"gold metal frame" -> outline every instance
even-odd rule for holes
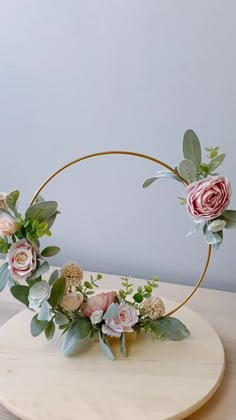
[[[64,170],[73,165],[84,160],[100,156],[109,155],[127,155],[136,157],[141,158],[152,161],[171,171],[171,172],[175,174],[188,186],[188,182],[181,176],[170,166],[162,161],[151,156],[139,153],[126,151],[103,151],[105,152],[100,152],[87,155],[76,159],[68,163],[60,168],[48,177],[45,182],[41,185],[34,195],[32,199],[30,204],[33,204],[37,197],[47,184],[55,177]],[[204,278],[208,268],[211,256],[212,247],[209,244],[208,248],[208,252],[205,264],[201,275],[197,283],[191,293],[179,304],[172,310],[168,312],[165,316],[169,316],[173,314],[188,302],[197,290],[201,284]]]

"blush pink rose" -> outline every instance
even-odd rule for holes
[[[8,267],[11,273],[12,278],[17,281],[21,280],[25,280],[27,278],[35,271],[37,262],[37,257],[36,250],[24,239],[12,244],[7,254],[6,259],[8,263]]]
[[[81,310],[84,316],[90,318],[90,317],[94,311],[101,310],[105,312],[110,305],[112,302],[113,304],[116,294],[115,290],[107,293],[104,292],[96,295],[88,299],[88,301],[83,306]]]
[[[200,222],[210,220],[216,218],[221,215],[228,206],[230,202],[231,192],[231,187],[228,179],[221,176],[216,176],[199,181],[193,184],[190,184],[187,188],[187,209],[189,214],[194,217],[195,220]]]
[[[138,322],[138,317],[136,309],[132,306],[124,302],[123,302],[118,305],[116,305],[117,307],[117,314],[116,318],[112,319],[107,319],[105,320],[105,324],[102,325],[102,331],[103,333],[113,337],[120,337],[123,332],[130,332],[134,331],[132,327]]]
[[[0,235],[6,236],[10,236],[14,234],[17,230],[17,226],[15,222],[12,218],[8,217],[3,217],[1,218],[0,219]]]

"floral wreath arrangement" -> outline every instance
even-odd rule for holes
[[[6,261],[0,268],[0,292],[7,285],[15,298],[27,306],[34,314],[30,325],[31,333],[35,338],[43,332],[48,340],[52,339],[57,326],[64,336],[62,350],[65,355],[71,355],[85,348],[97,336],[104,354],[111,359],[115,359],[111,346],[113,337],[119,340],[121,353],[125,357],[127,356],[126,339],[131,333],[143,331],[152,334],[156,337],[178,341],[187,338],[190,332],[182,322],[166,313],[162,299],[154,295],[154,289],[158,287],[159,277],[154,277],[152,281],[148,280],[145,285],[140,285],[134,290],[133,285],[128,277],[123,277],[120,290],[98,293],[94,293],[103,275],[85,279],[81,267],[73,262],[66,264],[59,270],[53,271],[47,280],[42,277],[50,268],[46,258],[56,255],[61,249],[56,246],[49,246],[40,251],[40,239],[45,236],[51,237],[51,228],[59,212],[55,201],[44,201],[39,194],[23,215],[18,212],[19,191],[15,190],[7,194],[0,192],[0,252],[6,256]],[[216,250],[222,242],[224,229],[236,228],[236,210],[228,210],[231,194],[231,186],[227,179],[215,172],[226,156],[219,153],[219,147],[207,147],[209,162],[203,164],[200,141],[194,131],[187,130],[183,139],[183,150],[184,158],[174,170],[165,169],[157,172],[155,176],[146,180],[142,186],[146,188],[159,178],[172,178],[182,183],[186,189],[186,197],[180,199],[195,223],[194,228],[187,236],[202,228],[207,243]]]

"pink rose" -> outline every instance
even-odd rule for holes
[[[11,273],[12,278],[15,280],[24,280],[28,277],[35,271],[37,262],[37,257],[36,250],[24,239],[12,244],[7,254],[6,259],[8,263],[8,267]]]
[[[105,324],[102,325],[102,331],[103,333],[113,337],[120,337],[123,332],[130,332],[134,331],[132,327],[138,322],[138,317],[136,309],[132,306],[124,302],[120,303],[122,304],[117,305],[117,314],[116,318],[112,319],[107,319],[105,320]]]
[[[190,185],[187,189],[187,209],[190,215],[194,217],[195,220],[200,222],[210,220],[216,218],[221,215],[228,206],[230,202],[231,192],[231,187],[229,181],[225,178],[221,176],[216,176],[199,181]]]
[[[103,293],[105,292],[96,295],[88,299],[88,300],[84,306],[83,304],[82,310],[81,310],[84,316],[90,318],[90,317],[94,311],[101,310],[105,312],[110,305],[110,304],[114,302],[114,299],[116,295],[116,291],[110,291],[112,292]]]
[[[4,217],[0,218],[0,235],[9,236],[13,235],[17,230],[17,226],[15,222],[12,218],[8,217]]]
[[[64,310],[65,309],[67,311],[74,311],[80,308],[81,305],[83,301],[83,294],[78,292],[69,292],[63,297],[60,303]]]

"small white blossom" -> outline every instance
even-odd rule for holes
[[[91,315],[90,317],[91,323],[95,325],[101,322],[103,317],[103,310],[95,310]]]

